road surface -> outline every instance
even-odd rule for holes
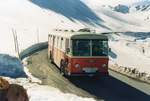
[[[36,77],[42,80],[43,84],[45,85],[49,85],[57,88],[61,90],[62,92],[67,93],[71,93],[75,94],[79,96],[86,97],[92,97],[99,101],[103,100],[104,101],[150,101],[150,85],[143,83],[140,82],[124,76],[112,71],[109,71],[110,75],[111,76],[105,77],[101,77],[98,79],[94,79],[90,77],[75,77],[67,78],[60,75],[59,72],[58,68],[56,68],[56,66],[50,63],[50,62],[47,58],[47,49],[35,53],[29,57],[28,62],[29,63],[28,66],[30,72]]]

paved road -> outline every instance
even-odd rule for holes
[[[105,101],[150,101],[150,85],[142,83],[139,82],[126,77],[119,74],[115,72],[111,71],[108,72],[110,72],[110,76],[106,77],[102,77],[98,79],[94,79],[89,77],[77,77],[67,78],[63,77],[59,74],[59,70],[52,64],[47,60],[47,50],[42,50],[44,51],[41,51],[32,55],[28,60],[29,60],[29,64],[28,67],[30,71],[33,75],[37,77],[43,81],[43,84],[49,85],[55,87],[59,89],[63,92],[67,93],[71,93],[75,94],[79,96],[88,97],[93,97],[97,100],[101,100],[102,99]]]

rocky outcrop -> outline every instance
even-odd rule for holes
[[[8,89],[9,87],[9,82],[1,77],[0,78],[0,90]]]
[[[26,90],[21,86],[17,84],[8,84],[10,83],[6,80],[0,77],[0,101],[29,101],[29,100]]]
[[[7,101],[6,97],[7,93],[7,91],[10,85],[8,81],[0,77],[0,101]]]

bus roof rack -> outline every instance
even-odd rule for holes
[[[63,32],[77,32],[72,29],[54,29],[54,31]]]

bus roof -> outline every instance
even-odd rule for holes
[[[108,37],[102,33],[87,32],[68,32],[58,31],[54,31],[49,34],[50,35],[54,35],[55,36],[62,37],[70,39],[108,39]]]

